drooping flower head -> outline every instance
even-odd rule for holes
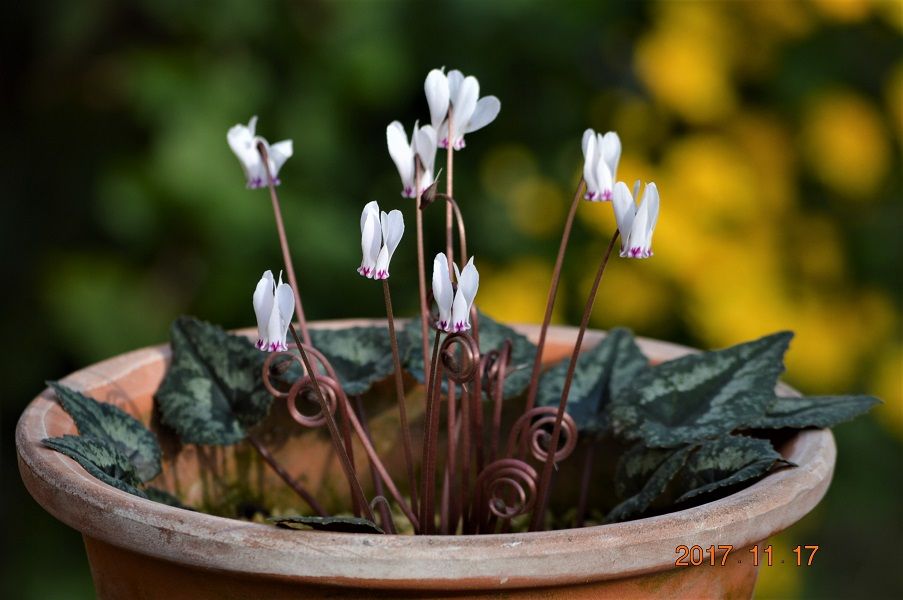
[[[627,258],[647,258],[653,255],[652,248],[652,239],[659,212],[659,195],[655,183],[646,184],[639,207],[636,206],[633,196],[624,182],[618,182],[614,188],[613,206],[622,241],[620,256]],[[637,193],[640,186],[636,186]]]
[[[246,177],[248,189],[253,189],[268,186],[267,172],[258,148],[258,143],[264,143],[269,159],[269,169],[276,186],[280,183],[277,175],[281,167],[293,152],[293,145],[291,140],[284,140],[269,146],[265,138],[255,135],[257,116],[253,116],[247,126],[238,124],[229,129],[227,136],[227,140],[232,150],[238,158]]]
[[[448,119],[449,107],[452,111],[452,148],[459,150],[465,147],[464,135],[485,127],[496,118],[500,110],[500,100],[494,96],[479,98],[479,81],[473,76],[465,76],[458,70],[451,70],[446,77],[444,70],[432,69],[425,80],[425,91],[431,115],[431,123],[437,134],[438,146],[445,148],[449,148]]]
[[[361,217],[361,245],[363,258],[358,271],[362,276],[372,279],[389,279],[389,263],[404,233],[404,223],[402,213],[398,210],[393,210],[389,213],[381,212],[377,202],[373,201],[364,206]]]
[[[263,275],[256,287],[253,296],[253,304],[258,326],[258,339],[255,346],[262,351],[287,351],[286,336],[294,313],[295,299],[292,289],[288,284],[282,282],[282,275],[280,271],[278,285],[274,280],[272,272],[268,270]]]
[[[438,306],[439,315],[435,325],[439,330],[450,332],[459,332],[471,329],[470,313],[479,285],[479,274],[475,266],[473,256],[461,271],[453,264],[457,282],[457,290],[455,290],[450,275],[447,256],[443,253],[438,253],[434,259],[432,282],[433,295]]]
[[[415,198],[417,189],[424,190],[433,182],[433,174],[437,145],[435,129],[430,125],[419,127],[419,123],[415,123],[409,142],[403,126],[399,121],[395,121],[387,127],[386,134],[387,144],[390,155],[398,170],[403,185],[402,196],[408,198]],[[422,168],[419,184],[416,180],[416,162],[418,157]]]
[[[590,128],[583,133],[582,147],[585,160],[584,167],[584,177],[587,187],[585,199],[593,201],[611,201],[614,185],[617,175],[617,169],[621,151],[621,143],[618,134],[612,131],[600,135]]]

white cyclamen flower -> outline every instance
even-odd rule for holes
[[[438,253],[434,260],[432,283],[433,294],[439,309],[439,314],[436,326],[439,330],[450,332],[459,332],[471,329],[470,318],[470,313],[479,285],[479,275],[472,256],[462,271],[454,264],[458,290],[454,291],[448,267],[448,259],[444,253]]]
[[[496,118],[500,110],[500,100],[494,96],[479,98],[479,84],[476,78],[472,76],[465,77],[459,70],[451,70],[446,77],[442,70],[434,69],[428,75],[425,82],[425,91],[430,110],[432,125],[437,133],[438,146],[449,148],[448,121],[447,117],[450,106],[452,110],[452,121],[453,139],[451,143],[454,149],[459,150],[465,147],[464,135],[485,127]]]
[[[266,169],[257,146],[262,142],[267,150],[270,173],[276,186],[280,183],[277,175],[281,167],[293,152],[293,145],[291,140],[286,140],[270,145],[264,138],[255,135],[257,116],[253,116],[247,126],[238,124],[229,129],[227,136],[228,143],[240,162],[246,177],[248,188],[253,189],[268,186],[268,181]]]
[[[409,142],[402,124],[396,120],[387,127],[386,136],[389,153],[397,168],[403,184],[402,196],[408,198],[416,198],[416,189],[425,190],[433,181],[433,173],[437,147],[435,130],[430,124],[420,128],[416,122]],[[419,156],[422,169],[419,185],[415,180],[416,176],[416,160]]]
[[[293,315],[295,304],[295,298],[291,287],[287,284],[282,282],[282,275],[280,271],[278,285],[274,280],[272,272],[268,270],[263,275],[257,286],[253,295],[253,305],[257,321],[259,336],[255,347],[264,351],[287,351],[286,337]]]
[[[364,206],[361,217],[361,243],[363,258],[358,271],[362,276],[373,279],[389,279],[389,263],[404,233],[404,225],[402,213],[398,210],[393,210],[389,213],[381,212],[377,202],[373,201]]]
[[[627,258],[647,258],[653,255],[652,248],[652,238],[659,211],[659,195],[655,183],[648,183],[645,188],[642,200],[637,208],[632,194],[624,182],[618,182],[614,188],[613,206],[617,223],[622,240],[620,256]]]
[[[608,132],[604,135],[595,133],[592,129],[588,129],[583,133],[582,147],[585,160],[584,167],[584,177],[587,187],[585,199],[596,201],[608,201],[612,199],[613,189],[617,174],[617,169],[621,151],[621,142],[616,132]]]

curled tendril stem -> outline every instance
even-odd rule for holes
[[[297,344],[298,350],[306,371],[309,376],[312,387],[320,404],[321,412],[324,417],[332,442],[349,483],[354,501],[368,519],[373,520],[373,515],[356,475],[354,466],[342,442],[342,438],[332,413],[330,412],[326,398],[320,386],[321,377],[313,368],[308,355],[308,350],[302,342],[293,325],[289,324],[290,331]],[[347,410],[347,402],[340,387],[333,377],[324,377],[322,382],[327,383],[331,388],[334,383],[338,395],[342,395]],[[351,411],[346,410],[343,416],[347,418],[351,416]],[[320,362],[326,363],[325,358]]]
[[[524,461],[512,458],[504,458],[488,464],[480,473],[475,484],[476,497],[473,506],[475,513],[474,523],[476,527],[474,533],[489,532],[494,529],[495,518],[507,521],[516,516],[528,513],[535,504],[537,472],[534,468]],[[513,498],[513,502],[508,502]]]
[[[597,292],[608,261],[619,236],[620,231],[616,230],[611,239],[598,267],[591,290],[587,299],[580,326],[567,371],[553,429],[549,448],[557,448],[566,408],[567,401],[584,335],[587,328]],[[555,452],[550,452],[543,465],[538,488],[538,494],[531,521],[530,530],[535,532],[542,526],[544,519],[544,514],[548,500],[548,493],[554,465],[554,458]]]

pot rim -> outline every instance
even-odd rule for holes
[[[84,534],[139,553],[200,568],[355,587],[424,589],[453,584],[456,589],[492,589],[577,583],[612,579],[675,568],[676,546],[732,545],[735,550],[751,546],[792,525],[817,505],[829,487],[837,450],[830,429],[801,431],[782,448],[785,457],[799,467],[780,470],[725,498],[681,511],[622,523],[554,531],[468,536],[424,536],[356,534],[287,530],[175,508],[129,494],[95,479],[73,460],[42,445],[50,414],[61,409],[47,388],[24,411],[15,430],[20,473],[29,492],[50,514]],[[169,357],[169,345],[165,344],[125,353],[80,370],[60,380],[73,388],[90,391]],[[669,359],[695,351],[689,347],[638,337],[639,346],[649,357]],[[578,332],[576,327],[551,326],[547,338],[550,343],[573,344]],[[313,327],[332,328],[379,324],[382,320],[354,319],[315,322]],[[540,329],[538,325],[512,325],[517,331],[535,339]],[[606,335],[600,330],[588,330],[585,343],[593,344]],[[797,395],[796,391],[782,383],[778,388],[784,395]]]

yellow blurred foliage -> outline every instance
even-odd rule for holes
[[[592,312],[591,325],[606,328],[621,326],[629,327],[641,334],[647,332],[668,317],[673,303],[666,283],[654,270],[654,265],[648,261],[636,261],[620,259],[615,256],[607,268]],[[595,272],[592,263],[599,260],[599,255],[585,261],[587,274],[580,286],[581,295],[584,299],[590,290]]]
[[[730,79],[730,59],[733,46],[727,22],[716,5],[701,3],[666,3],[657,5],[656,26],[638,42],[635,55],[635,65],[637,73],[648,89],[664,104],[689,121],[696,123],[710,122],[722,118],[734,110],[737,101]]]
[[[537,171],[537,165],[536,160],[532,153],[524,146],[515,144],[503,144],[493,148],[481,165],[480,175],[483,187],[495,196],[502,199],[507,198],[512,188],[521,182],[535,175]],[[444,163],[440,163],[436,168],[444,168]]]
[[[885,91],[885,99],[887,106],[887,110],[897,131],[898,142],[903,136],[903,62],[898,62],[894,69],[886,84]],[[900,10],[903,12],[903,2],[901,2]]]
[[[872,0],[810,0],[821,15],[829,19],[841,22],[852,22],[861,21],[869,15],[873,2]]]
[[[804,155],[815,176],[827,185],[845,196],[857,199],[871,199],[886,175],[890,160],[890,148],[885,133],[885,126],[872,104],[850,91],[834,91],[817,96],[804,114],[801,147]]]
[[[519,182],[512,187],[505,196],[505,204],[510,218],[517,230],[537,238],[560,234],[564,214],[568,201],[556,183],[540,177],[529,177]]]
[[[479,296],[479,305],[481,310],[496,319],[511,323],[542,323],[552,274],[552,265],[541,260],[525,258],[510,264],[502,265],[480,265],[481,277]],[[553,314],[553,322],[559,322],[560,308],[566,305],[566,292],[561,285]]]

